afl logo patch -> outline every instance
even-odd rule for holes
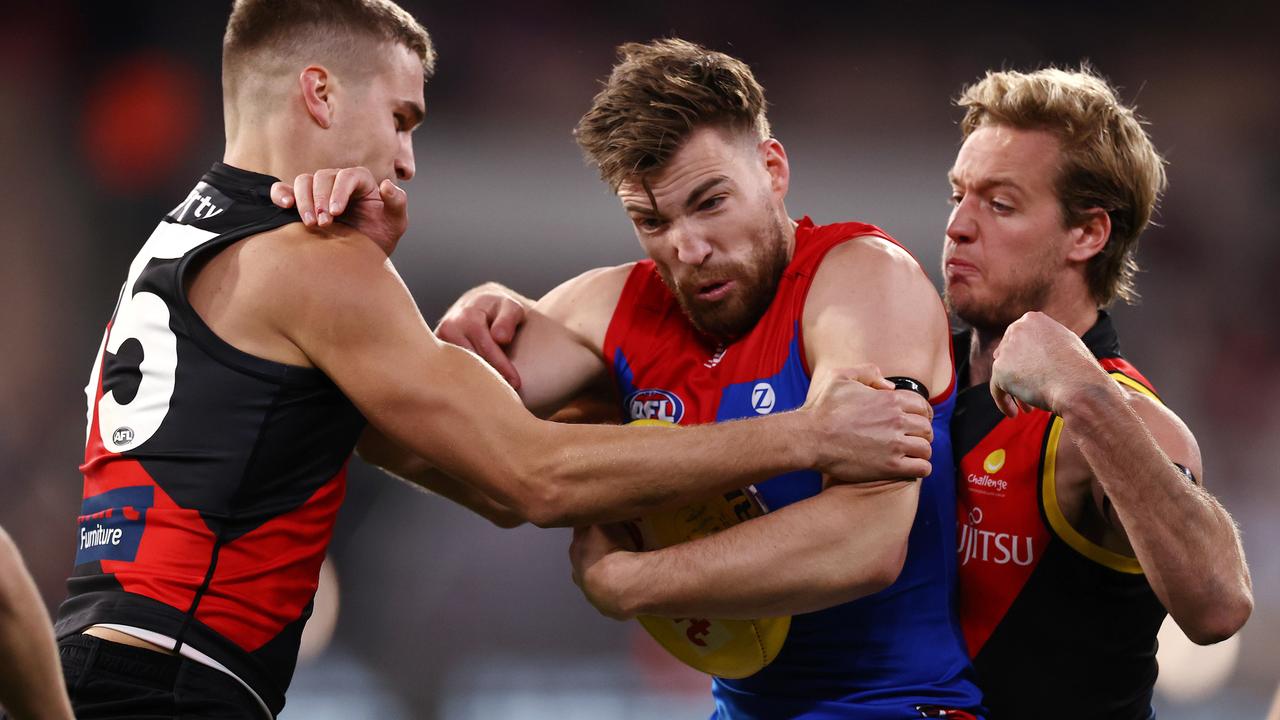
[[[122,426],[113,431],[112,436],[112,443],[117,446],[129,444],[134,439],[135,434],[132,428],[126,426]]]
[[[679,423],[683,416],[684,408],[684,403],[678,396],[671,392],[659,389],[641,389],[630,394],[624,399],[624,404],[631,420],[650,419],[673,423]]]

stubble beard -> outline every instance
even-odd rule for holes
[[[1007,291],[1002,296],[980,300],[972,298],[958,299],[950,286],[945,287],[943,297],[948,312],[979,332],[1002,335],[1005,329],[1027,312],[1044,308],[1049,298],[1051,287],[1051,278],[1045,269],[1039,271]]]

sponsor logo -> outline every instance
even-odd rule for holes
[[[646,419],[653,419],[677,424],[683,416],[684,408],[684,403],[678,396],[671,392],[660,389],[641,389],[630,394],[623,400],[631,420]]]
[[[128,444],[133,441],[135,434],[132,428],[126,426],[122,426],[113,431],[111,438],[113,444],[119,446]]]
[[[755,412],[762,415],[770,413],[776,404],[776,395],[772,385],[766,382],[760,382],[754,386],[752,393],[752,407]]]
[[[961,559],[960,566],[966,566],[973,560],[1000,565],[1014,564],[1020,566],[1030,566],[1035,559],[1033,537],[993,531],[979,528],[984,518],[982,508],[975,506],[969,510],[967,521],[961,525],[957,552]]]
[[[95,561],[108,560],[132,562],[135,558],[145,527],[145,515],[154,503],[154,487],[138,486],[117,489],[84,499],[78,522],[79,526],[76,565]]]
[[[986,457],[983,463],[983,467],[986,472],[990,474],[995,474],[1005,465],[1006,455],[1005,449],[1001,448],[993,451]]]
[[[207,192],[212,189],[202,182],[188,194],[187,198],[169,214],[176,220],[182,222],[191,217],[198,219],[209,219],[225,211],[227,207],[218,207],[214,202],[219,199],[211,193],[207,194],[201,192],[202,189]]]
[[[994,478],[988,475],[978,475],[971,473],[966,476],[967,483],[978,492],[985,494],[992,494],[1003,495],[1008,488],[1008,481],[998,478]]]
[[[672,621],[678,625],[682,623],[688,623],[685,634],[690,643],[701,648],[707,648],[706,638],[710,635],[711,631],[710,621],[706,619],[692,618],[677,618]]]

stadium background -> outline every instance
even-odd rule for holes
[[[1260,718],[1277,682],[1280,632],[1280,490],[1271,453],[1280,434],[1280,355],[1274,282],[1280,271],[1274,204],[1280,185],[1280,65],[1269,47],[1278,23],[1277,5],[1077,3],[1030,8],[1020,3],[936,7],[922,2],[821,4],[752,2],[522,3],[502,0],[482,4],[404,2],[428,28],[441,52],[437,76],[425,89],[429,116],[416,138],[418,177],[409,184],[412,224],[394,260],[432,323],[462,290],[492,278],[535,296],[582,269],[634,259],[640,251],[616,202],[582,160],[569,132],[610,66],[616,44],[675,33],[747,59],[767,89],[774,129],[789,151],[794,175],[789,210],[825,222],[854,218],[880,224],[914,251],[935,278],[949,195],[944,175],[958,146],[957,111],[948,100],[989,67],[1030,68],[1089,59],[1139,105],[1169,163],[1170,191],[1141,248],[1140,307],[1115,310],[1127,353],[1199,435],[1209,484],[1242,526],[1258,607],[1236,642],[1185,655],[1174,640],[1164,643],[1161,718]],[[219,59],[224,3],[70,3],[53,0],[10,9],[0,28],[0,154],[5,158],[0,207],[6,226],[0,270],[0,327],[5,337],[0,386],[0,522],[21,546],[48,604],[56,608],[73,555],[84,417],[82,386],[128,262],[159,216],[176,204],[222,148]],[[328,585],[284,718],[705,717],[710,708],[703,679],[671,665],[630,625],[596,616],[569,581],[568,531],[498,530],[457,508],[361,467],[354,472],[330,555],[337,582]]]

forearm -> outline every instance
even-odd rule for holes
[[[0,704],[17,720],[34,718],[67,719],[73,718],[67,697],[53,633],[41,599],[10,538],[0,529],[0,666],[7,668],[0,676]]]
[[[1062,416],[1077,445],[1108,498],[1154,591],[1173,617],[1194,641],[1215,642],[1235,633],[1252,608],[1251,584],[1237,530],[1228,513],[1208,491],[1185,478],[1158,444],[1121,389],[1113,384],[1090,389],[1074,399]]]
[[[919,496],[919,483],[897,481],[878,486],[834,485],[816,496],[710,536],[651,552],[616,552],[602,558],[596,571],[603,606],[616,608],[615,616],[630,617],[639,614],[671,617],[758,618],[807,613],[841,604],[882,590],[896,580],[905,559],[908,538]]]
[[[539,517],[531,517],[537,524],[547,526],[578,526],[632,518],[645,513],[754,483],[782,473],[818,466],[819,459],[805,410],[756,419],[681,428],[562,425],[549,422],[537,429],[541,439],[523,449],[526,482],[538,485],[543,492]]]

